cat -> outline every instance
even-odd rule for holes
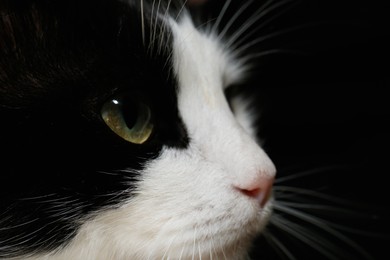
[[[23,1],[0,2],[0,86],[1,146],[4,153],[1,160],[0,189],[0,259],[225,259],[248,259],[254,239],[265,231],[270,222],[282,225],[273,210],[287,210],[275,200],[273,189],[277,168],[262,147],[255,128],[257,116],[250,111],[252,98],[246,94],[246,83],[252,68],[252,59],[273,52],[248,53],[258,41],[247,29],[256,26],[257,19],[248,20],[244,27],[235,28],[251,7],[252,1],[240,3],[236,13],[227,15],[227,10],[233,1],[225,1],[215,19],[201,19],[198,8],[207,1],[153,1],[113,0],[83,1],[69,0]],[[259,16],[289,2],[270,1],[263,2],[255,13]],[[274,238],[270,239],[290,258],[290,253]],[[347,242],[356,250],[356,244]]]
[[[1,6],[1,114],[4,119],[2,126],[2,146],[8,152],[2,159],[0,257],[9,259],[190,259],[194,257],[205,259],[244,259],[251,241],[265,226],[272,210],[272,185],[275,174],[275,166],[251,135],[250,118],[245,114],[242,101],[232,97],[229,104],[225,95],[226,89],[244,79],[244,65],[216,39],[216,35],[202,33],[196,29],[184,4],[179,1],[111,1],[13,1]]]

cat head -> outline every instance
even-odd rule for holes
[[[252,116],[247,109],[248,103],[239,95],[227,95],[233,87],[245,80],[245,65],[223,43],[222,39],[212,30],[208,32],[197,29],[183,3],[172,1],[82,1],[22,1],[1,6],[0,114],[2,118],[1,142],[4,153],[1,169],[0,257],[43,257],[47,255],[54,259],[162,259],[216,258],[240,259],[245,257],[251,241],[265,226],[272,210],[272,197],[271,188],[275,172],[274,165],[259,145],[252,124]]]

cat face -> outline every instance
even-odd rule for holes
[[[251,127],[251,116],[246,109],[247,104],[239,95],[227,99],[225,93],[230,86],[240,83],[245,77],[245,70],[239,59],[229,52],[215,35],[198,30],[192,23],[190,14],[182,9],[183,3],[112,2],[106,1],[91,7],[78,3],[75,7],[65,3],[45,4],[31,3],[19,8],[7,6],[2,13],[3,59],[0,67],[2,102],[1,113],[6,123],[1,135],[2,142],[9,152],[5,157],[1,182],[1,198],[0,229],[5,231],[0,236],[0,256],[60,259],[241,259],[245,258],[252,239],[265,227],[272,210],[271,188],[275,174],[275,167],[258,143]]]

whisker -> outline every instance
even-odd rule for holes
[[[171,218],[165,222],[160,228],[157,234],[154,235],[154,239],[158,241],[159,240],[163,240],[164,242],[164,236],[163,238],[164,233],[168,227],[168,230],[172,225],[173,219]],[[179,235],[175,235],[170,242],[170,243],[167,250],[164,255],[165,257],[165,255],[168,251],[172,244],[174,240]],[[149,253],[149,255],[148,260],[155,252],[155,250],[151,250]]]
[[[198,243],[198,248],[199,260],[203,259],[202,258],[201,252],[200,243]]]
[[[371,214],[365,214],[359,211],[350,210],[343,208],[339,207],[335,207],[327,205],[309,204],[303,203],[299,203],[285,202],[279,201],[276,203],[284,206],[294,208],[312,210],[321,210],[329,212],[337,212],[339,216],[344,216],[349,215],[355,217],[369,218]],[[322,222],[339,230],[345,231],[354,234],[371,237],[383,239],[387,239],[390,237],[383,234],[360,230],[362,229],[357,229],[338,224],[324,219],[321,219]]]
[[[210,27],[214,20],[215,19],[210,19],[203,23],[196,26],[196,28],[198,31],[202,31],[206,34],[204,35],[212,35],[212,33]]]
[[[163,70],[164,69],[169,65],[173,55],[174,50],[172,49],[170,50],[168,49],[167,57],[163,66]],[[169,30],[168,36],[167,40],[169,41],[172,36],[173,33],[172,30]],[[172,66],[169,68],[172,69]],[[169,23],[169,21],[166,22]]]
[[[336,170],[349,169],[350,169],[350,167],[343,165],[337,165],[333,166],[328,166],[320,167],[313,169],[305,171],[300,172],[295,174],[283,177],[277,178],[275,181],[275,183],[280,183],[296,179],[310,175],[314,175],[320,173],[328,172]]]
[[[315,235],[308,229],[306,229],[292,222],[287,220],[280,217],[275,216],[271,219],[270,223],[281,230],[284,231],[292,236],[297,238],[300,241],[311,247],[323,255],[330,259],[338,260],[339,258],[333,253],[328,251],[329,249],[338,250],[338,247],[335,245],[324,241],[319,237]],[[324,247],[326,245],[327,249]]]
[[[119,172],[110,171],[112,172],[104,171],[96,171],[100,174],[115,176],[120,176],[123,174]]]
[[[161,1],[162,0],[159,0],[157,6],[157,8],[155,16],[154,28],[152,28],[153,32],[152,40],[151,44],[152,42],[152,48],[154,47],[154,43],[156,40],[157,29],[157,25],[159,14],[160,7]],[[153,16],[151,16],[151,19],[153,19]]]
[[[293,260],[298,260],[294,256],[280,240],[275,237],[275,236],[268,232],[264,232],[263,235],[266,240],[275,250],[278,254],[283,254],[283,258],[285,255],[288,259]]]
[[[175,21],[177,21],[183,11],[184,10],[188,0],[185,0],[180,9],[178,13],[175,18]]]
[[[210,256],[210,260],[213,260],[213,255],[216,255],[216,248],[212,232],[210,232],[210,228],[208,226],[207,231],[206,238],[207,236],[210,240],[210,253],[209,251]]]
[[[227,43],[225,44],[225,48],[230,48],[230,47],[236,40],[238,38],[245,32],[257,21],[262,17],[258,17],[259,13],[262,16],[261,14],[264,9],[274,2],[274,0],[268,0],[268,1],[261,5],[261,6],[257,11],[247,18],[245,22],[239,27],[229,39]]]
[[[224,259],[224,260],[228,260],[228,258],[227,257],[224,249],[222,245],[221,248],[221,249]]]
[[[258,26],[253,29],[252,29],[237,41],[236,42],[232,42],[231,49],[235,49],[239,46],[255,33],[259,32],[260,30],[287,12],[291,10],[298,2],[293,0],[286,0],[288,1],[280,2],[268,8],[268,9],[263,11],[261,18],[260,16],[255,20],[259,20],[263,17],[267,15],[267,14],[280,7],[283,7],[283,9],[279,11],[268,19],[264,21],[261,22]],[[290,6],[285,6],[290,3],[293,2]]]
[[[234,34],[229,40],[226,44],[226,48],[231,48],[231,47],[242,34],[246,32],[257,22],[269,13],[275,9],[281,6],[285,5],[294,0],[286,0],[278,2],[276,2],[273,0],[269,0],[265,3],[251,16],[242,25]],[[252,30],[249,36],[256,32]],[[246,40],[246,38],[248,37],[244,36]]]
[[[153,18],[154,12],[155,0],[153,0],[151,9],[150,22],[150,30],[154,29],[153,28]],[[148,50],[151,49],[150,43],[151,44],[153,39],[152,37],[153,35],[150,31],[149,36],[149,43]]]
[[[225,35],[230,28],[241,14],[254,2],[252,1],[253,0],[249,1],[245,4],[241,6],[229,20],[229,22],[225,25],[223,29],[218,35],[217,40],[221,40]]]
[[[288,214],[295,217],[305,221],[327,232],[333,236],[351,247],[361,254],[361,255],[366,257],[367,259],[371,258],[368,253],[352,240],[340,232],[328,225],[327,222],[322,219],[321,218],[310,215],[298,210],[287,207],[279,204],[280,205],[276,204],[274,206],[275,209]]]
[[[143,46],[145,46],[145,28],[144,11],[144,4],[143,0],[140,0],[140,7],[141,11],[140,9],[141,15],[141,28],[142,38]]]
[[[289,33],[296,32],[296,31],[301,29],[308,28],[308,26],[314,26],[311,24],[303,24],[305,25],[300,25],[291,27],[270,33],[266,35],[257,38],[241,46],[233,51],[232,53],[234,56],[238,56],[243,52],[252,47],[255,45],[265,42],[268,40],[271,40],[278,37],[283,36]]]
[[[365,206],[361,202],[357,203],[354,202],[349,200],[344,199],[326,194],[317,191],[301,188],[296,187],[282,186],[277,185],[273,188],[276,193],[276,195],[280,192],[290,192],[294,194],[298,194],[320,199],[334,203],[336,203],[342,205],[352,206],[360,208],[365,207],[369,207],[369,205]]]
[[[163,260],[168,253],[172,245],[174,240],[178,237],[178,234],[176,234],[171,240],[163,256],[162,257]],[[169,257],[166,258],[169,259]]]
[[[305,53],[293,50],[279,49],[270,49],[268,50],[267,50],[256,53],[249,54],[245,56],[239,58],[239,61],[243,64],[248,64],[251,60],[256,59],[275,54],[296,54],[296,55]]]
[[[194,235],[193,244],[193,245],[192,260],[196,259],[195,258],[196,243],[196,237],[197,231],[197,227],[195,227]]]
[[[181,251],[179,258],[179,260],[181,260],[183,255],[184,250],[186,246],[186,244],[184,244]]]
[[[213,25],[216,20],[216,18],[211,18],[210,15],[206,22],[202,24],[203,25],[198,27],[198,28],[204,30],[205,34],[208,35],[212,35],[213,31],[212,30]]]
[[[217,33],[219,25],[220,25],[221,21],[225,15],[227,10],[231,3],[231,0],[227,0],[223,6],[222,9],[219,14],[215,23],[212,28],[212,33],[213,31],[216,35],[219,33]]]
[[[348,209],[344,207],[339,207],[327,205],[318,204],[318,203],[314,204],[291,202],[287,202],[278,200],[278,204],[283,205],[289,207],[303,209],[317,210],[329,212],[336,212],[341,214],[344,216],[348,215],[356,217],[358,216],[361,217],[367,217],[371,214],[366,214],[359,211]]]
[[[211,246],[209,254],[210,256],[210,260],[213,260],[213,250],[215,254],[215,247],[213,239],[213,236],[210,236],[210,240]]]
[[[164,16],[162,28],[161,35],[164,35],[167,27],[168,27],[167,22],[168,24],[168,20],[167,17],[169,16],[168,12],[169,14],[170,5],[172,0],[169,0],[165,11]],[[164,39],[163,37],[159,37],[159,41],[157,53],[160,54],[162,49],[162,47],[164,44]]]

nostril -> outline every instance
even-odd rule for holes
[[[243,189],[239,189],[242,193],[250,197],[256,198],[257,197],[258,197],[261,192],[262,192],[260,188],[255,188],[257,189],[249,190]]]
[[[270,198],[272,193],[272,187],[274,179],[272,178],[265,178],[258,184],[257,184],[255,188],[251,188],[247,189],[243,188],[237,188],[241,193],[258,201],[261,207],[263,207],[267,202]]]

